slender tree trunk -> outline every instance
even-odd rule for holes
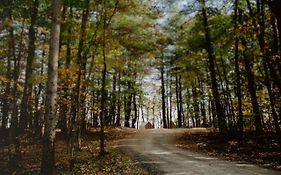
[[[113,78],[112,86],[111,99],[110,114],[108,123],[111,125],[113,125],[115,123],[116,119],[116,105],[117,107],[116,102],[117,102],[116,95],[116,89],[117,79],[116,74],[118,73],[114,73]]]
[[[84,108],[85,104],[85,98],[84,96],[86,88],[85,85],[86,65],[86,55],[83,54],[84,44],[84,43],[86,39],[86,25],[88,20],[89,10],[89,0],[85,0],[85,5],[86,9],[83,10],[82,15],[81,27],[80,31],[81,33],[80,40],[78,45],[77,60],[77,65],[79,66],[75,94],[74,107],[75,105],[74,113],[73,118],[74,116],[74,129],[76,133],[76,140],[78,144],[77,147],[79,150],[81,147],[81,138],[80,138],[82,130],[82,127],[86,128],[86,125],[82,126],[83,120],[85,120],[85,116],[82,115],[83,113]]]
[[[257,0],[258,1],[257,6],[258,12],[259,14],[258,23],[261,29],[260,28],[260,33],[258,33],[259,43],[263,59],[262,59],[265,75],[265,82],[267,89],[270,101],[271,111],[273,116],[275,129],[277,134],[278,139],[281,139],[281,135],[278,118],[275,106],[275,101],[271,84],[272,84],[270,80],[269,71],[275,71],[270,69],[269,62],[268,53],[265,48],[265,19],[264,8],[264,4],[262,0],[261,1]],[[258,32],[258,28],[256,31]]]
[[[172,112],[173,108],[172,101],[172,93],[171,88],[172,90],[172,84],[170,81],[170,90],[169,99],[170,107],[169,105],[170,108],[169,113],[170,111],[169,115],[170,119],[170,127],[171,129],[173,125],[172,116]]]
[[[101,103],[100,122],[100,156],[102,159],[105,155],[105,139],[104,128],[104,124],[106,112],[106,101],[107,97],[106,88],[106,77],[107,71],[106,52],[106,10],[105,1],[103,1],[103,45],[102,50],[103,62],[102,81],[102,88],[101,93],[102,91]]]
[[[198,80],[198,81],[200,88],[200,93],[202,96],[203,97],[200,103],[200,107],[201,115],[203,118],[203,127],[207,127],[207,122],[206,109],[205,104],[204,91],[203,80]]]
[[[55,146],[54,144],[56,132],[55,129],[57,124],[58,118],[56,113],[57,93],[58,68],[59,48],[60,29],[61,17],[61,5],[62,5],[60,0],[53,0],[52,15],[52,22],[50,42],[48,72],[47,91],[46,89],[47,94],[46,98],[45,127],[43,140],[42,157],[41,174],[48,175],[55,174]]]
[[[179,75],[179,104],[182,121],[184,127],[185,125],[185,118],[183,110],[183,106],[182,93],[182,88],[181,75]]]
[[[9,97],[11,93],[11,80],[12,78],[11,61],[15,56],[15,45],[14,30],[13,26],[10,26],[8,30],[9,30],[8,52],[7,68],[6,73],[6,77],[8,80],[9,81],[5,82],[5,94],[3,97],[2,104],[2,128],[5,129],[6,129],[9,116],[10,106],[10,101]],[[14,21],[13,18],[12,6],[9,6],[8,9],[9,21],[12,25]],[[14,121],[11,123],[12,127],[12,128],[17,129],[17,121]]]
[[[211,82],[213,95],[215,103],[216,108],[216,112],[218,120],[219,129],[220,133],[225,134],[227,133],[227,128],[225,119],[225,115],[221,105],[220,96],[218,89],[218,85],[216,77],[215,64],[215,57],[213,51],[210,35],[209,28],[208,20],[206,10],[205,4],[205,0],[200,0],[201,2],[202,14],[204,26],[205,37],[206,41],[205,46],[206,44],[206,49],[208,53],[209,65],[209,69],[211,77]]]
[[[13,79],[13,86],[12,95],[13,99],[12,100],[13,108],[11,117],[12,119],[11,123],[14,123],[11,131],[11,135],[14,136],[16,135],[16,128],[14,128],[16,126],[17,128],[18,122],[18,89],[17,91],[18,83],[18,79],[20,74],[21,64],[21,59],[24,46],[23,40],[24,36],[24,26],[25,25],[23,22],[20,37],[20,47],[18,48],[21,48],[18,52],[17,58],[16,56],[14,56],[14,62]],[[13,54],[15,55],[15,53]]]
[[[124,105],[125,109],[124,111],[125,113],[125,127],[130,127],[130,123],[129,120],[130,122],[131,112],[131,107],[132,97],[132,93],[130,92],[131,90],[131,86],[132,86],[130,82],[126,82],[128,83],[128,91],[127,93],[129,94],[125,95],[125,101],[124,99],[125,107]]]
[[[22,130],[28,127],[28,123],[29,124],[29,128],[32,124],[32,106],[30,101],[32,93],[33,84],[32,79],[33,69],[33,65],[35,54],[35,44],[36,38],[35,27],[37,19],[38,14],[39,0],[34,0],[32,9],[31,22],[29,29],[29,33],[28,38],[29,38],[28,51],[27,61],[25,73],[25,78],[24,89],[21,106],[20,121],[20,129]]]
[[[138,111],[137,107],[136,94],[136,92],[134,92],[133,97],[133,101],[134,113],[134,117],[132,121],[132,128],[136,128],[136,126],[135,125],[138,118],[138,114],[137,109]]]
[[[181,111],[179,97],[179,79],[177,74],[176,76],[176,98],[177,108],[178,122],[178,127],[181,128],[182,126],[182,120]]]
[[[248,89],[250,93],[251,98],[252,108],[254,116],[255,123],[256,129],[257,134],[260,135],[262,132],[261,116],[258,104],[258,102],[256,94],[256,86],[255,77],[251,67],[251,63],[249,59],[250,58],[247,58],[246,54],[248,50],[246,42],[243,38],[242,40],[242,43],[244,47],[244,56],[245,68],[247,77],[248,85]]]
[[[241,77],[239,63],[239,38],[237,34],[235,36],[235,43],[234,47],[235,51],[234,56],[235,67],[236,81],[236,93],[238,101],[238,130],[240,138],[242,138],[243,134],[244,127],[243,126],[244,122],[243,120],[242,101],[241,82]],[[234,7],[234,30],[237,30],[238,28],[238,21],[239,3],[240,5],[239,0],[235,0]]]
[[[40,97],[42,97],[43,84],[41,83],[39,83],[37,92],[35,96],[35,109],[36,111],[34,117],[34,122],[35,134],[36,136],[40,136],[41,138],[42,134],[42,128],[41,130],[42,125],[42,121],[40,120],[42,115],[41,112],[42,110],[40,104],[39,106],[40,102]],[[43,76],[44,70],[44,63],[45,51],[42,52],[41,68],[40,72],[40,76]]]
[[[70,114],[69,105],[68,105],[64,102],[62,102],[60,108],[60,114],[59,112],[60,118],[59,125],[61,129],[62,135],[66,138],[69,132],[68,130],[69,128],[69,121],[71,117]],[[69,24],[68,23],[67,30],[67,34],[66,49],[65,68],[66,69],[68,70],[70,66],[71,60],[71,52],[72,26]],[[62,89],[64,95],[63,95],[62,99],[66,101],[70,100],[70,89],[68,84],[66,84]],[[73,11],[71,6],[69,10],[70,12],[68,19],[69,17],[71,21],[73,17]],[[64,9],[67,9],[67,7],[64,7]]]
[[[281,15],[280,11],[281,7],[281,1],[279,0],[271,0],[270,6],[273,13],[274,13],[277,20],[277,24],[279,36],[279,42],[281,45]],[[281,52],[281,48],[279,48],[280,50]]]
[[[166,112],[166,108],[165,95],[165,87],[164,72],[164,63],[162,62],[160,73],[161,73],[161,87],[162,103],[162,116],[163,124],[163,128],[167,128]],[[164,59],[163,57],[162,59]]]
[[[116,124],[114,125],[118,126],[121,126],[121,104],[122,106],[121,101],[121,86],[120,82],[121,78],[121,74],[119,71],[118,76],[118,92],[117,99],[118,97],[117,102],[117,109]]]

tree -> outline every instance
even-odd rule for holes
[[[54,145],[56,133],[56,127],[58,119],[56,106],[57,100],[57,94],[58,72],[58,68],[59,48],[61,17],[61,7],[62,5],[61,0],[53,0],[52,7],[52,16],[51,33],[49,49],[48,73],[48,79],[46,89],[47,94],[46,99],[45,127],[43,139],[42,157],[41,174],[52,175],[50,174],[55,174],[55,145]]]
[[[209,69],[211,78],[211,82],[213,95],[214,101],[215,99],[216,112],[218,119],[218,123],[220,132],[225,134],[227,131],[226,123],[225,119],[225,115],[221,105],[220,96],[218,89],[217,78],[216,80],[215,61],[215,57],[213,51],[210,35],[209,31],[209,27],[206,10],[205,1],[206,0],[202,0],[200,1],[201,5],[202,15],[204,27],[205,37],[206,41],[205,46],[208,54],[209,64]]]
[[[29,29],[29,33],[28,38],[29,36],[28,52],[26,68],[25,75],[24,91],[23,94],[21,106],[20,123],[20,129],[24,129],[27,128],[29,122],[29,126],[33,125],[32,124],[32,107],[30,99],[32,94],[32,75],[33,65],[35,53],[35,42],[36,38],[35,27],[37,19],[38,14],[39,0],[34,0],[33,3],[32,10],[31,21]]]

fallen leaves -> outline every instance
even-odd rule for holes
[[[192,132],[194,133],[189,132],[184,134],[177,138],[177,146],[186,149],[204,153],[210,156],[223,158],[224,159],[238,161],[245,161],[263,166],[277,169],[281,169],[281,150],[280,145],[276,143],[276,142],[270,134],[264,136],[261,143],[256,143],[252,135],[247,133],[242,143],[234,139],[224,139],[220,138],[218,134],[214,132],[208,132],[210,133],[202,132]]]

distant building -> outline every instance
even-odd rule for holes
[[[152,124],[149,122],[146,124],[145,125],[145,129],[153,129],[154,128]]]

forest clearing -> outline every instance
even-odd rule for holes
[[[207,0],[11,0],[1,0],[0,7],[0,174],[40,174],[44,175],[63,174],[164,174],[172,173],[189,174],[207,174],[209,164],[213,172],[219,174],[225,171],[234,174],[240,171],[246,174],[278,174],[280,170],[281,132],[281,0],[233,0],[229,1]],[[136,140],[131,138],[125,144],[138,144],[139,151],[133,146],[124,151],[118,143],[136,135]],[[190,167],[203,165],[199,171],[185,169],[182,162],[190,163]],[[153,157],[143,156],[144,149],[154,149]],[[221,160],[248,161],[247,165]],[[151,162],[160,165],[152,169]],[[208,162],[218,161],[218,166]],[[173,165],[180,168],[168,170]],[[159,141],[159,146],[154,142],[153,138]],[[148,162],[147,166],[142,166],[142,162]],[[174,157],[169,160],[166,155]]]

